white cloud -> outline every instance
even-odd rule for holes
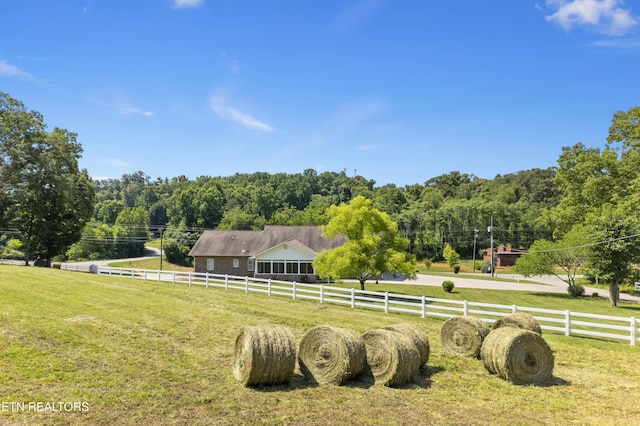
[[[629,8],[625,8],[623,0],[546,0],[546,5],[555,12],[545,17],[549,21],[557,24],[566,30],[572,29],[576,27],[583,27],[592,28],[601,33],[614,36],[622,35],[630,31],[639,24],[638,17],[634,16]]]
[[[174,0],[174,7],[177,8],[196,8],[201,6],[204,4],[204,0]]]
[[[365,23],[374,17],[384,5],[384,0],[358,0],[345,8],[332,20],[331,25],[335,30],[344,31],[357,27]]]
[[[262,122],[247,114],[240,111],[233,107],[227,105],[225,97],[217,96],[212,96],[209,101],[209,108],[221,117],[235,122],[249,128],[266,132],[270,132],[275,130],[274,128]]]
[[[122,115],[141,115],[146,117],[150,117],[154,115],[154,112],[141,110],[141,109],[129,105],[123,104],[115,104],[110,106],[115,110],[117,114]]]
[[[362,145],[358,147],[359,152],[360,151],[369,151],[378,149],[380,147],[377,145]]]
[[[0,76],[15,77],[24,79],[29,80],[36,80],[34,76],[27,72],[21,70],[17,67],[8,63],[4,60],[0,60]]]

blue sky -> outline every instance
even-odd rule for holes
[[[80,164],[95,178],[117,177],[140,170],[153,177],[223,176],[258,171],[296,173],[308,168],[361,175],[382,185],[423,183],[430,178],[455,170],[485,178],[527,169],[555,166],[562,147],[578,143],[603,148],[613,113],[640,104],[640,1],[594,0],[322,0],[2,0],[1,9],[3,38],[0,42],[0,89],[43,114],[46,123],[76,132],[84,150]]]

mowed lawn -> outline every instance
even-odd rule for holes
[[[515,386],[487,373],[479,360],[458,357],[444,352],[439,340],[441,320],[363,310],[276,297],[177,284],[149,282],[48,269],[0,266],[0,405],[0,424],[121,424],[125,425],[196,424],[412,425],[425,424],[524,425],[560,424],[637,425],[640,418],[640,348],[621,343],[549,334],[544,335],[555,354],[554,381],[548,386]],[[399,322],[417,323],[429,336],[432,352],[427,366],[411,384],[399,389],[373,385],[366,378],[341,386],[313,386],[297,371],[290,385],[245,389],[233,378],[234,341],[240,327],[266,323],[288,325],[299,340],[310,327],[327,324],[362,331]],[[15,402],[84,402],[86,412],[32,412],[7,409]],[[537,305],[543,307],[545,297],[541,297]]]

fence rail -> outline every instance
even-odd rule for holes
[[[407,313],[427,317],[446,318],[473,315],[481,318],[484,322],[491,323],[502,317],[518,312],[524,312],[532,314],[543,330],[558,332],[568,336],[600,337],[626,341],[633,345],[640,341],[640,325],[635,317],[624,317],[537,308],[444,299],[337,287],[321,284],[313,284],[216,274],[204,273],[105,267],[62,264],[60,269],[161,282],[169,282],[220,288],[267,295],[309,300],[344,305],[353,308],[363,308],[379,310],[389,313]]]

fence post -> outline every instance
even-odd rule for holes
[[[228,274],[225,274],[225,290],[228,290]]]
[[[355,289],[351,288],[351,308],[355,308]]]
[[[514,305],[512,305],[512,312],[513,314],[517,313],[517,307],[514,303]]]
[[[272,282],[270,278],[269,278],[267,282],[268,290],[267,294],[269,295],[267,296],[271,296],[271,288]]]
[[[323,304],[324,302],[324,287],[321,283],[320,288],[320,303]]]
[[[249,289],[249,285],[248,276],[246,276],[245,279],[245,293],[248,293]]]
[[[192,282],[192,274],[190,271],[188,277],[189,278],[188,281],[188,285],[191,286]]]
[[[389,309],[389,297],[388,292],[385,292],[384,309],[385,313],[388,313]]]
[[[292,284],[293,300],[296,300],[296,283],[294,280]]]
[[[207,271],[205,274],[205,285],[207,289],[209,286],[209,274]]]
[[[174,269],[172,276],[172,281],[174,285],[176,282],[176,272]]]
[[[424,318],[425,318],[426,314],[426,297],[423,295],[421,299],[421,317]]]
[[[158,282],[162,281],[161,280],[161,272],[162,271],[158,270]]]
[[[570,312],[571,311],[567,310],[565,312],[565,334],[566,336],[570,336]]]
[[[630,340],[630,344],[634,346],[635,346],[636,338],[636,319],[635,317],[631,317],[630,320],[631,331]]]
[[[123,268],[119,268],[119,276],[122,277],[123,275]]]
[[[463,302],[463,316],[468,316],[468,302],[469,301],[465,300]]]
[[[108,268],[108,275],[110,275],[111,277],[112,273],[112,268],[110,265]]]
[[[147,278],[147,271],[145,268],[143,272],[144,279],[146,282]]]

